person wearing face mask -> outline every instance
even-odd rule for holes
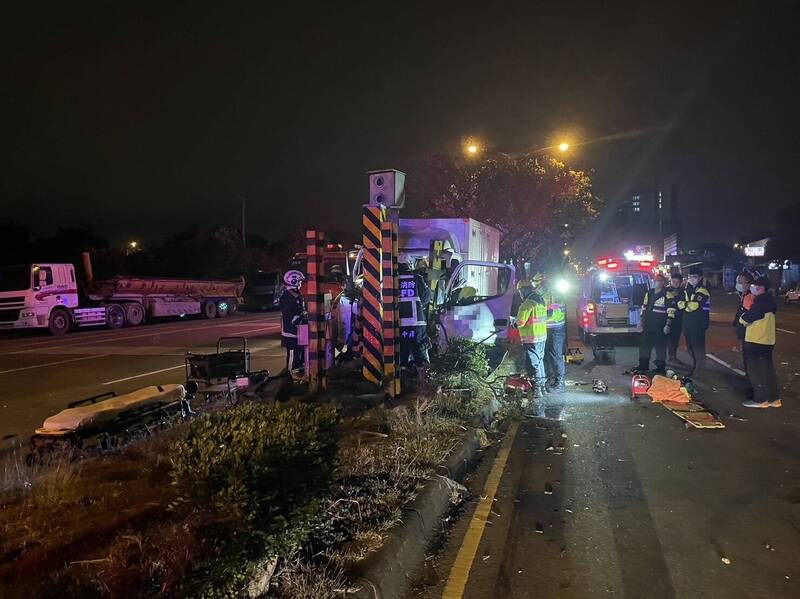
[[[739,305],[736,311],[733,323],[734,330],[737,338],[740,342],[744,372],[749,384],[747,355],[744,350],[746,328],[740,321],[741,316],[752,307],[755,297],[750,291],[750,286],[753,280],[753,276],[748,272],[744,271],[736,277],[736,289],[739,295],[740,299]],[[747,399],[753,399],[753,390],[750,386],[746,391]]]
[[[651,353],[655,350],[655,373],[664,375],[665,371],[667,341],[675,317],[676,309],[674,302],[667,297],[666,284],[666,277],[659,273],[654,279],[654,287],[646,292],[641,310],[642,332],[640,341],[639,364],[639,371],[649,371]]]
[[[675,315],[667,341],[667,352],[668,360],[673,363],[682,364],[681,360],[677,356],[677,352],[682,331],[683,319],[683,311],[676,309]],[[682,274],[678,272],[673,272],[670,276],[670,284],[666,289],[668,301],[673,303],[677,308],[677,302],[681,300],[684,291],[683,278]]]
[[[704,368],[706,355],[705,348],[705,339],[710,320],[711,299],[702,277],[702,270],[697,267],[690,269],[687,285],[682,298],[677,304],[678,309],[683,310],[683,331],[689,353],[692,357],[695,368]]]
[[[745,328],[744,350],[748,369],[748,378],[754,392],[754,399],[743,402],[743,406],[750,408],[780,408],[782,403],[778,395],[778,384],[773,362],[773,352],[775,341],[777,303],[769,290],[771,285],[768,277],[760,277],[751,282],[750,292],[754,297],[751,307],[743,312],[739,321]]]

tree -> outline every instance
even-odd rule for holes
[[[563,258],[563,250],[583,234],[588,224],[597,216],[602,201],[593,193],[590,176],[585,172],[571,169],[564,163],[548,156],[496,154],[475,162],[457,163],[447,156],[438,156],[409,177],[409,201],[415,203],[426,217],[470,217],[498,228],[501,232],[501,257],[519,263],[530,260],[540,266]]]

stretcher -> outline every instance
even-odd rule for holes
[[[121,396],[112,391],[70,403],[67,408],[46,419],[41,427],[36,429],[30,441],[34,452],[40,453],[59,448],[87,448],[95,446],[106,449],[116,446],[123,440],[143,432],[149,434],[152,427],[164,424],[176,417],[185,417],[191,413],[188,403],[184,386],[179,384],[149,386]]]
[[[198,391],[205,392],[208,388],[226,384],[230,379],[250,372],[250,352],[248,348],[246,337],[220,337],[217,342],[216,352],[209,354],[199,354],[188,351],[185,355],[185,364],[186,386],[192,395]]]

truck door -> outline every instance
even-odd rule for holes
[[[493,345],[497,339],[505,339],[510,322],[511,310],[515,292],[515,270],[513,266],[494,262],[466,260],[456,267],[447,283],[443,311],[440,317],[440,342],[446,342],[453,338],[464,338]]]

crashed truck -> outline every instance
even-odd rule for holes
[[[432,304],[428,321],[441,348],[453,338],[463,338],[486,344],[501,344],[505,342],[511,322],[511,313],[516,287],[515,266],[499,262],[500,230],[470,218],[412,219],[399,219],[398,236],[398,261],[408,263],[412,270],[420,260],[428,260],[429,284],[432,290]],[[339,345],[347,345],[354,329],[363,276],[362,265],[363,249],[347,267],[348,286],[335,303]],[[437,262],[442,265],[441,270],[433,269]]]
[[[94,280],[89,254],[84,252],[83,263],[86,281],[85,293],[80,293],[74,265],[66,263],[38,263],[0,268],[0,329],[48,329],[53,335],[63,335],[76,328],[105,326],[112,329],[141,325],[151,318],[200,314],[206,318],[224,317],[234,312],[242,301],[244,280],[202,280],[152,277],[118,276],[105,280]]]

